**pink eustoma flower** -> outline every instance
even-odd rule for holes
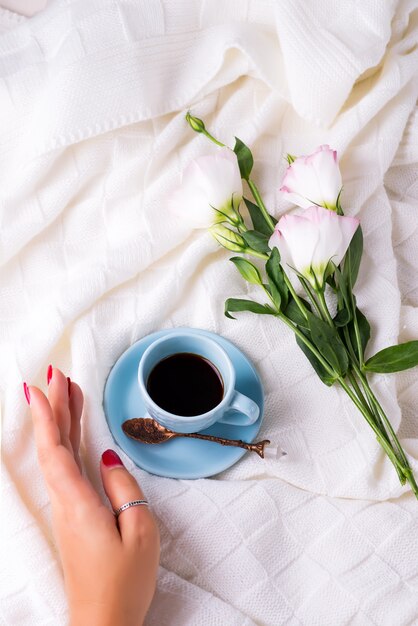
[[[233,151],[226,147],[218,150],[216,154],[198,157],[191,162],[183,172],[181,185],[172,194],[169,202],[172,210],[178,215],[196,228],[206,228],[217,222],[225,221],[225,215],[233,220],[235,211],[238,207],[242,199],[243,192],[241,176],[236,155]]]
[[[340,264],[346,252],[352,238],[359,224],[359,220],[353,217],[341,216],[322,207],[312,206],[299,215],[286,215],[280,218],[269,241],[270,249],[277,247],[280,253],[282,265],[286,265],[295,270],[306,278],[314,289],[322,289],[330,260],[336,266]]]
[[[342,187],[342,179],[337,160],[337,152],[326,145],[321,145],[315,152],[308,156],[301,156],[295,159],[288,167],[280,191],[284,192],[289,200],[302,208],[306,208],[312,205],[322,206],[332,210],[336,210],[337,200]]]

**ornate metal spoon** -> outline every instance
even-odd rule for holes
[[[235,440],[196,433],[177,433],[172,431],[161,425],[155,420],[151,418],[134,418],[125,421],[121,426],[126,435],[141,442],[151,444],[159,444],[177,437],[187,437],[211,441],[226,446],[230,446],[239,447],[256,453],[262,458],[264,458],[264,447],[271,441],[265,440],[255,443],[247,443],[241,440]]]

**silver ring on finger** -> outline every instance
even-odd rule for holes
[[[148,501],[144,500],[136,500],[125,503],[116,510],[114,510],[114,514],[117,519],[121,513],[126,510],[132,507],[139,506],[149,506]]]

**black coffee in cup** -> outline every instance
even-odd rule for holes
[[[204,414],[218,405],[223,398],[224,388],[222,377],[216,366],[207,359],[194,353],[177,353],[163,359],[155,365],[148,376],[147,385],[147,390],[151,398],[158,406],[166,411],[175,415],[189,417]]]

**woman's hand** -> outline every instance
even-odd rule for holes
[[[83,404],[83,395],[79,386],[65,377],[61,370],[49,367],[48,372],[48,399],[39,388],[25,386],[25,393],[31,408],[39,460],[51,501],[53,526],[63,567],[65,584],[69,605],[71,626],[137,626],[142,624],[154,594],[159,557],[159,533],[154,519],[147,506],[136,506],[123,511],[117,521],[113,513],[104,505],[88,480],[82,475],[79,456],[80,422]],[[114,510],[129,501],[144,499],[144,495],[132,475],[126,470],[117,454],[110,449],[102,454],[100,469],[104,488]]]

